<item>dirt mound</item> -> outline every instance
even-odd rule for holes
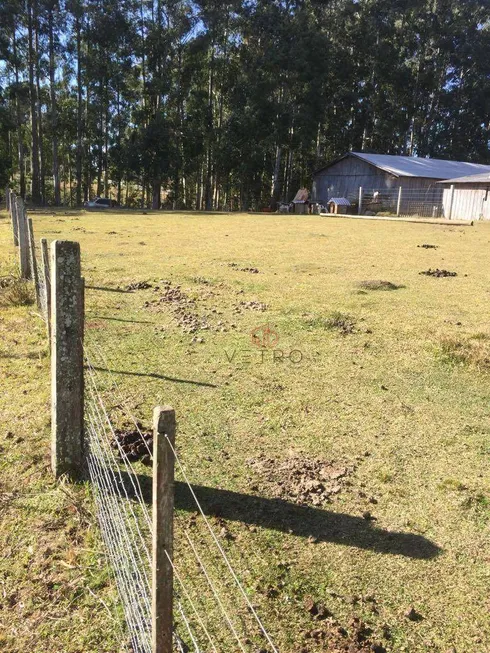
[[[182,291],[180,286],[172,286],[168,284],[164,286],[163,293],[159,298],[158,303],[187,303],[190,301],[185,293]]]
[[[331,313],[325,321],[325,328],[331,330],[335,330],[339,331],[342,335],[346,335],[354,333],[356,329],[356,322],[354,318],[346,314],[342,314],[341,312],[336,311]]]
[[[254,274],[258,274],[259,272],[258,268],[252,267],[246,267],[240,268],[237,263],[233,262],[227,264],[229,268],[230,267],[234,269],[239,271],[252,273]]]
[[[267,494],[302,505],[321,506],[330,502],[333,496],[339,493],[344,485],[348,475],[352,473],[353,468],[336,464],[326,460],[297,457],[281,460],[261,456],[247,460],[249,466],[261,477],[263,489]]]
[[[361,289],[366,290],[373,290],[390,291],[397,290],[404,287],[403,286],[395,284],[389,281],[381,280],[364,280],[366,281],[361,281],[358,285]]]
[[[456,277],[458,273],[442,269],[431,269],[429,268],[428,270],[420,272],[419,274],[422,275],[436,277]]]
[[[125,290],[129,292],[139,290],[143,290],[153,287],[151,286],[153,285],[146,281],[142,281],[138,282],[133,282],[129,284],[125,287]]]
[[[310,644],[314,646],[311,650],[318,650],[321,645],[321,650],[327,650],[331,653],[386,653],[386,648],[381,644],[372,640],[372,630],[362,621],[355,616],[351,621],[348,628],[344,628],[335,621],[330,619],[322,623],[321,627],[314,628],[303,633],[305,646],[302,650],[306,652],[310,650]]]
[[[110,446],[116,450],[121,460],[125,457],[131,462],[140,461],[147,466],[151,466],[152,462],[153,442],[153,436],[152,432],[144,431],[139,424],[138,428],[116,429],[114,432],[114,438]]]
[[[182,307],[178,307],[174,312],[174,317],[176,320],[179,327],[183,329],[184,332],[189,333],[194,333],[200,330],[208,330],[211,328],[206,318],[200,316],[193,312],[191,312]]]
[[[261,312],[266,311],[268,307],[267,304],[261,302],[255,301],[242,301],[239,303],[239,307],[250,310],[254,310],[261,311]]]

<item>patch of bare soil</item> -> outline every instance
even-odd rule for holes
[[[436,277],[440,278],[445,277],[456,277],[458,273],[442,269],[431,269],[429,268],[428,270],[420,272],[419,274],[422,275]]]
[[[152,284],[146,281],[141,281],[139,282],[132,282],[125,287],[125,290],[129,292],[139,290],[143,290],[148,289],[152,287]]]
[[[234,307],[233,312],[239,314],[244,310],[253,310],[263,312],[268,309],[268,305],[262,302],[254,301],[242,301]]]
[[[300,505],[321,506],[330,502],[335,495],[339,494],[346,483],[348,476],[353,472],[354,468],[319,459],[297,457],[281,460],[261,456],[247,460],[248,464],[258,475],[261,479],[261,489],[267,494],[273,497],[291,501]]]
[[[327,651],[330,653],[386,653],[387,649],[380,643],[373,640],[372,636],[374,632],[360,618],[354,617],[351,621],[347,629],[334,620],[329,618],[320,625],[303,633],[303,638],[304,644],[301,649],[301,653],[307,653],[318,650]]]
[[[158,299],[151,302],[147,302],[147,304],[153,303],[154,304],[177,303],[181,304],[184,303],[188,304],[191,303],[195,303],[181,290],[181,286],[172,286],[170,282],[162,282],[163,286],[163,293]],[[154,288],[155,292],[160,292],[160,286]]]
[[[258,274],[259,272],[258,268],[254,267],[246,267],[240,268],[237,263],[233,262],[227,264],[229,268],[230,267],[239,271],[252,273],[254,274]]]
[[[421,245],[417,245],[417,247],[427,249],[437,249],[438,247],[438,246],[431,244],[427,244],[425,243]]]
[[[132,427],[121,429],[115,429],[114,434],[114,438],[110,446],[116,450],[121,460],[126,456],[130,463],[139,461],[148,466],[152,466],[153,439],[153,435],[151,431],[144,431],[139,423],[138,428]]]
[[[348,335],[354,333],[356,329],[356,322],[354,318],[348,315],[337,312],[333,312],[325,321],[325,327],[330,330],[335,330],[339,331],[343,335]]]
[[[395,284],[389,281],[383,280],[365,280],[367,281],[362,281],[358,284],[361,289],[366,290],[373,290],[390,291],[397,290],[403,288],[403,286]]]
[[[174,286],[168,281],[163,281],[163,292],[158,299],[146,301],[142,307],[158,310],[163,305],[168,306],[177,324],[184,332],[193,334],[203,330],[228,331],[228,326],[225,322],[221,320],[214,324],[210,323],[206,315],[199,315],[196,309],[197,300],[191,298],[183,291],[179,285]],[[206,291],[205,299],[210,299],[215,295],[215,291]],[[162,289],[158,285],[153,291],[161,293]],[[217,309],[212,309],[211,313],[218,313]],[[193,342],[202,342],[202,340],[193,340]],[[237,325],[230,325],[233,328]],[[201,298],[201,301],[206,301]]]

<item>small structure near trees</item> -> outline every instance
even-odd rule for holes
[[[310,194],[306,188],[300,188],[296,194],[292,202],[294,207],[294,214],[305,214],[309,213],[309,203],[308,199]]]
[[[348,213],[348,209],[351,205],[350,201],[344,197],[338,197],[334,198],[330,198],[327,203],[327,209],[328,213],[333,214],[344,214]]]

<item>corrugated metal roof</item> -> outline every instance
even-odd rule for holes
[[[357,157],[367,161],[377,167],[397,176],[419,177],[443,179],[454,178],[481,173],[486,173],[490,174],[490,166],[465,162],[436,159],[390,155],[383,155],[353,152],[351,153]]]
[[[485,183],[490,184],[490,171],[485,173],[472,175],[450,179],[438,182],[436,183],[443,184],[458,184]]]
[[[426,158],[379,154],[375,154],[360,152],[351,152],[321,169],[321,171],[349,155],[357,157],[397,177],[416,177],[440,179],[445,179],[456,178],[475,174],[490,173],[490,165],[485,165],[465,162]]]
[[[350,201],[343,197],[339,197],[341,198],[330,198],[327,203],[328,204],[332,202],[339,206],[350,206]]]

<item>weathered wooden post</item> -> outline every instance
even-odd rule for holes
[[[35,288],[36,302],[38,308],[41,309],[42,307],[40,292],[39,280],[35,247],[34,235],[32,219],[27,217],[27,228],[29,249],[30,259],[30,266],[31,276],[34,283]]]
[[[363,189],[361,185],[359,188],[358,213],[358,215],[361,215],[362,213],[363,192]]]
[[[402,197],[402,188],[400,185],[398,192],[397,204],[396,213],[397,216],[400,216],[401,205]]]
[[[5,197],[6,207],[6,211],[10,213],[10,191],[9,187],[6,187]]]
[[[20,274],[21,278],[29,279],[31,278],[29,260],[29,248],[27,228],[27,222],[24,205],[22,198],[18,197],[16,203],[17,228],[18,238]]]
[[[83,417],[84,395],[83,364],[83,286],[81,275],[80,246],[78,242],[62,241],[53,241],[51,246],[51,357],[52,411],[52,470],[57,478],[65,474],[74,480],[80,477],[83,463]]]
[[[453,209],[454,195],[454,191],[455,187],[453,183],[450,186],[450,197],[449,202],[448,219],[451,220],[452,218]]]
[[[17,197],[13,192],[10,197],[11,214],[13,237],[14,246],[19,246],[18,231],[18,214]]]
[[[155,407],[153,415],[153,488],[152,501],[153,505],[152,552],[152,653],[172,653],[173,649],[173,522],[174,500],[174,479],[175,413],[171,406]]]
[[[46,238],[42,238],[40,241],[41,247],[42,268],[43,268],[42,272],[44,280],[45,304],[46,318],[48,341],[51,347],[51,286],[50,269],[48,247],[48,242]]]

